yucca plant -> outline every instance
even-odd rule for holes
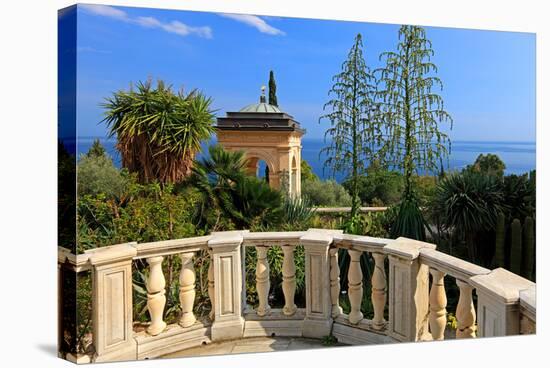
[[[471,173],[449,175],[440,182],[436,190],[435,203],[443,225],[447,230],[456,232],[465,241],[471,261],[479,262],[482,249],[480,249],[476,241],[482,234],[495,229],[499,214],[504,210],[502,192],[496,177]]]
[[[137,86],[127,91],[120,90],[106,99],[102,106],[106,111],[103,120],[110,129],[110,135],[117,137],[117,148],[121,154],[122,166],[137,174],[140,182],[149,182],[157,180],[162,183],[174,183],[179,182],[189,175],[196,153],[200,151],[201,142],[209,138],[213,132],[214,113],[211,109],[211,99],[195,89],[186,94],[183,90],[175,92],[160,79],[154,87],[150,79],[145,82],[138,82]]]

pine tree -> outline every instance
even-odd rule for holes
[[[101,144],[99,139],[95,139],[91,147],[87,153],[86,154],[87,157],[102,157],[106,155],[106,151],[104,147]]]
[[[373,161],[376,157],[381,137],[379,124],[376,119],[375,82],[363,56],[362,47],[362,36],[358,34],[346,60],[342,65],[342,71],[333,77],[334,84],[328,93],[331,98],[323,107],[330,112],[320,118],[328,120],[331,126],[325,133],[325,142],[330,144],[322,149],[320,154],[326,154],[327,158],[324,164],[324,168],[329,169],[332,174],[339,173],[347,174],[351,183],[350,188],[352,199],[351,219],[357,219],[360,204],[358,182],[359,176],[366,171],[366,163]]]
[[[435,75],[437,68],[431,61],[434,52],[423,28],[416,26],[400,26],[397,51],[382,53],[380,57],[387,64],[383,68],[376,70],[375,74],[378,78],[378,96],[381,100],[381,117],[385,133],[384,143],[381,151],[387,165],[404,171],[405,187],[402,202],[397,221],[392,230],[392,236],[406,236],[418,238],[424,238],[424,223],[413,189],[413,173],[441,173],[442,159],[447,159],[450,148],[450,139],[439,128],[440,122],[449,122],[452,129],[452,118],[444,109],[443,98],[431,90],[435,88],[443,89],[442,81]]]
[[[269,82],[269,93],[268,102],[269,104],[274,106],[278,106],[278,104],[276,92],[276,84],[273,71],[271,69],[270,73]]]

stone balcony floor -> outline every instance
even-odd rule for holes
[[[228,354],[253,353],[276,351],[286,351],[310,349],[324,348],[340,346],[345,346],[342,344],[337,344],[329,346],[323,345],[321,340],[303,338],[299,337],[260,337],[256,338],[248,338],[232,341],[217,343],[212,343],[205,346],[201,346],[180,351],[163,356],[162,358],[191,357],[194,356],[219,355]]]

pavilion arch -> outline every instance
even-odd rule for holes
[[[257,175],[257,171],[259,163],[261,160],[265,162],[268,168],[270,174],[275,174],[279,172],[278,164],[277,159],[276,152],[270,152],[266,150],[248,149],[244,149],[245,156],[249,162],[248,169],[249,174],[253,175]],[[272,180],[270,175],[270,180]]]

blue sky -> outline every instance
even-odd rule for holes
[[[77,27],[77,116],[78,136],[106,136],[106,127],[100,123],[103,112],[99,104],[114,91],[128,88],[131,83],[151,77],[172,83],[175,87],[198,88],[213,98],[213,106],[221,116],[258,100],[261,86],[267,84],[269,70],[274,70],[280,107],[295,117],[307,130],[307,138],[321,138],[326,127],[317,123],[334,74],[338,73],[356,34],[361,33],[364,40],[364,53],[370,68],[380,67],[378,56],[381,52],[395,49],[399,25],[287,18],[246,16],[139,8],[79,5]],[[502,141],[535,141],[535,34],[426,27],[427,37],[432,41],[435,54],[433,60],[439,69],[438,75],[444,82],[443,95],[447,109],[454,119],[454,126],[450,134],[451,140]]]

